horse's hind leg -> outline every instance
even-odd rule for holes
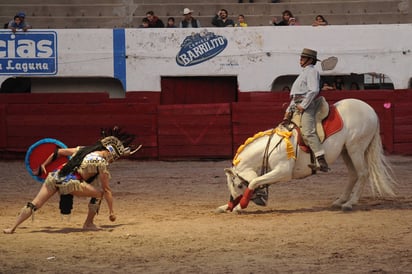
[[[359,149],[354,152],[348,151],[349,156],[352,161],[353,169],[356,174],[357,179],[353,188],[352,194],[350,195],[350,199],[342,205],[342,210],[352,210],[352,206],[358,203],[360,197],[366,181],[368,177],[368,170],[366,165],[366,161],[363,149]]]
[[[349,200],[351,194],[357,180],[357,174],[354,166],[352,161],[346,150],[346,149],[342,151],[341,155],[348,170],[349,180],[349,181],[345,187],[344,191],[338,199],[333,202],[332,206],[341,208],[343,204]]]

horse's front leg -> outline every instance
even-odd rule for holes
[[[219,207],[215,210],[215,213],[226,213],[229,209],[229,205],[227,204],[225,204]]]
[[[292,168],[286,165],[279,166],[270,172],[256,178],[251,181],[245,191],[238,205],[234,207],[233,211],[239,213],[247,207],[252,197],[255,190],[261,186],[266,185],[272,184],[283,181],[289,181],[292,177]]]
[[[224,213],[230,211],[228,212],[232,212],[235,206],[237,206],[239,204],[242,197],[242,195],[241,195],[235,199],[234,200],[232,196],[230,196],[230,200],[229,200],[228,204],[223,205],[219,207],[214,211],[217,213]]]

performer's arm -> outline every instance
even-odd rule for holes
[[[45,167],[59,157],[64,156],[70,156],[74,154],[77,150],[77,148],[57,148],[54,153],[50,154],[50,156],[42,163],[38,169],[34,170],[33,169],[33,174],[37,175],[38,176],[42,174],[47,172]]]

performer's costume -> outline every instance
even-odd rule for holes
[[[59,193],[64,195],[70,193],[74,191],[82,191],[85,184],[90,184],[95,186],[99,186],[99,182],[96,176],[101,173],[108,173],[110,179],[110,174],[108,170],[108,164],[109,164],[105,158],[100,156],[97,153],[93,152],[85,156],[81,164],[78,169],[65,176],[61,177],[59,176],[59,172],[61,167],[57,170],[49,173],[45,181],[46,186],[51,189],[57,189]],[[87,181],[82,178],[84,174],[92,175]]]

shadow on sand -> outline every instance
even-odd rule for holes
[[[412,209],[412,197],[398,197],[394,199],[381,199],[365,198],[361,199],[357,205],[354,205],[352,210],[347,211],[343,211],[339,208],[337,208],[330,206],[321,206],[309,208],[283,209],[258,210],[252,211],[245,211],[240,214],[286,214],[309,213],[329,211],[333,211],[345,213],[348,213],[360,211],[383,210],[408,210]]]

